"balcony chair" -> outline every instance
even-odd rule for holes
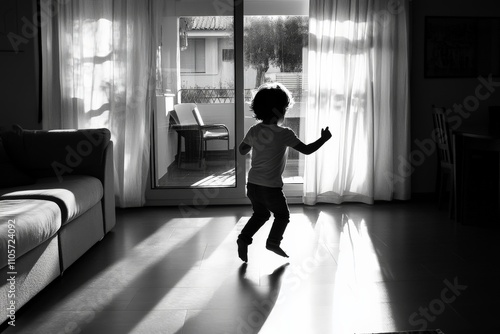
[[[185,137],[185,143],[186,157],[190,157],[197,156],[199,163],[199,168],[204,167],[204,163],[206,156],[208,141],[217,140],[223,140],[227,141],[227,149],[229,157],[229,129],[223,124],[205,124],[195,103],[181,103],[175,105],[174,109],[176,117],[175,121],[177,124],[172,125],[172,128],[177,131],[178,135],[177,154],[177,163],[179,168],[181,165],[181,147],[182,137]]]
[[[438,170],[436,182],[436,186],[438,197],[438,209],[442,208],[443,199],[447,189],[449,193],[448,200],[449,201],[448,208],[450,218],[453,218],[454,198],[454,161],[451,148],[451,133],[448,126],[445,108],[441,107],[432,106],[432,111],[435,137],[438,156]]]

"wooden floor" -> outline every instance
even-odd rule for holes
[[[462,333],[498,333],[500,329],[498,317],[500,294],[498,267],[498,227],[455,226],[447,217],[447,213],[426,202],[383,202],[371,206],[358,204],[303,206],[291,205],[291,220],[281,247],[291,256],[287,260],[265,250],[265,242],[270,226],[266,225],[258,233],[249,250],[249,261],[246,266],[238,259],[235,239],[251,213],[249,206],[209,207],[193,211],[183,216],[177,208],[147,208],[118,210],[117,227],[17,314],[16,327],[4,328],[6,333],[175,333],[180,334],[299,333],[303,334],[364,333],[440,328],[445,334]]]

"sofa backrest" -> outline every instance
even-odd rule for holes
[[[56,176],[61,179],[66,175],[72,175],[81,174],[94,176],[102,180],[103,174],[104,152],[111,139],[110,131],[104,128],[98,129],[64,130],[26,130],[14,125],[10,131],[2,132],[1,136],[7,153],[14,164],[28,174],[34,177],[45,177]]]

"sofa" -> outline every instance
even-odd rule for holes
[[[25,130],[18,126],[0,129],[0,306],[1,322],[15,325],[15,313],[32,298],[60,275],[89,249],[103,238],[115,225],[114,175],[113,164],[113,143],[108,129],[62,130]]]

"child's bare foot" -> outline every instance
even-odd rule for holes
[[[279,245],[267,242],[266,245],[266,249],[267,249],[281,256],[288,258],[289,256],[281,249]]]
[[[248,260],[247,254],[248,248],[248,246],[243,240],[237,239],[238,251],[238,255],[241,260],[245,262],[249,261]]]

